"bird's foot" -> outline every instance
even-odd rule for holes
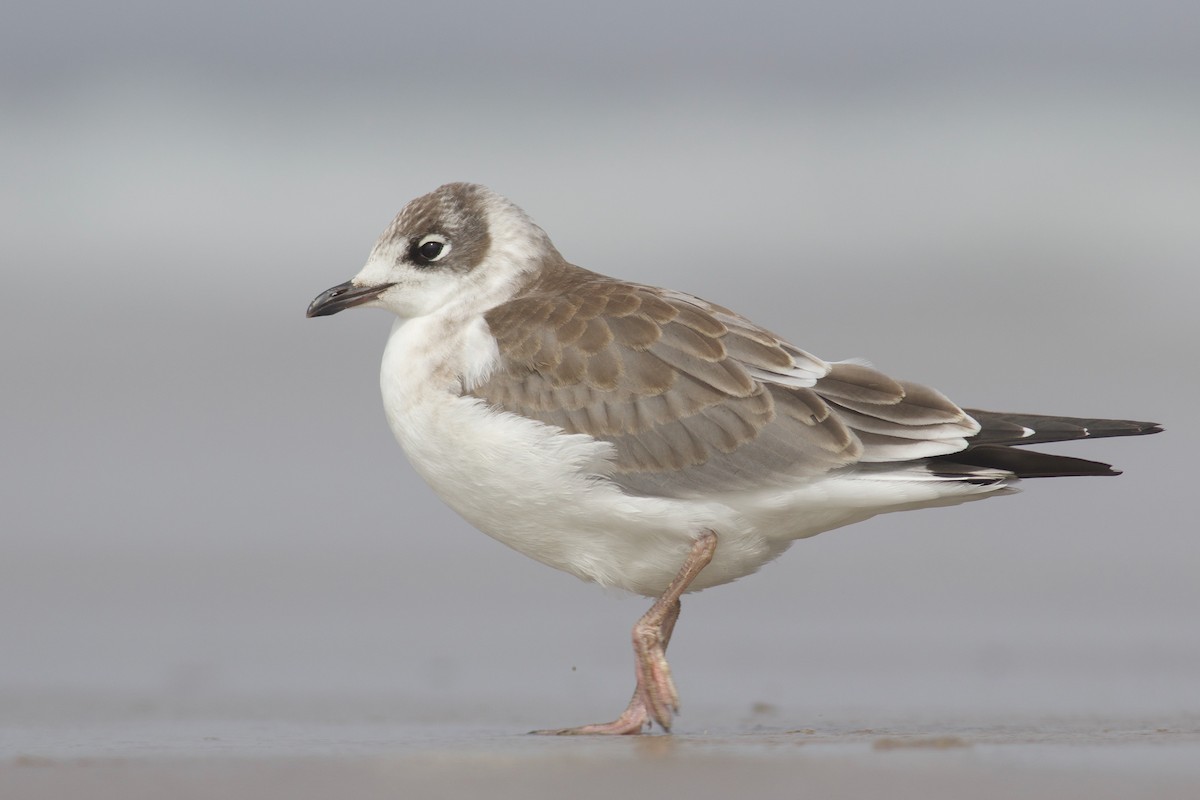
[[[666,731],[670,731],[673,717],[679,710],[679,698],[666,657],[661,623],[655,624],[643,620],[634,628],[634,639],[637,686],[631,705],[640,700],[646,714]]]
[[[531,733],[543,735],[639,735],[652,722],[658,723],[664,731],[669,732],[674,714],[678,712],[679,702],[663,646],[661,625],[642,621],[634,630],[636,660],[637,687],[625,711],[615,721],[561,729],[538,730]]]
[[[680,597],[696,576],[711,560],[717,545],[717,535],[708,529],[698,536],[679,572],[664,593],[634,627],[632,637],[635,654],[636,688],[628,706],[621,716],[611,722],[563,729],[539,730],[531,733],[554,735],[621,735],[640,734],[648,724],[657,723],[666,732],[670,732],[673,716],[679,712],[679,698],[665,654],[680,612]]]
[[[560,729],[536,730],[530,733],[539,735],[634,735],[642,733],[644,728],[650,721],[645,705],[640,696],[640,692],[634,695],[625,711],[616,720],[606,723],[582,725],[577,727]]]

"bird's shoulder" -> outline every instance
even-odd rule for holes
[[[531,283],[515,298],[490,310],[484,317],[510,370],[536,369],[562,385],[578,382],[601,391],[620,388],[639,393],[662,393],[680,370],[727,394],[740,397],[755,393],[754,370],[777,375],[794,372],[793,383],[809,385],[829,372],[829,365],[728,309],[685,293],[616,279],[566,264]],[[650,358],[640,359],[637,354],[652,354]]]

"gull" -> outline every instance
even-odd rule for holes
[[[408,203],[380,236],[359,274],[313,299],[306,316],[327,316],[355,306],[387,309],[397,317],[383,352],[380,384],[387,422],[416,471],[447,504],[476,528],[539,562],[592,582],[656,598],[633,628],[636,688],[626,709],[612,722],[545,731],[558,734],[637,734],[656,723],[669,732],[680,702],[665,654],[686,592],[717,586],[751,574],[786,550],[794,541],[890,512],[951,505],[1011,493],[1023,478],[1120,474],[1108,464],[1020,449],[1022,445],[1159,432],[1156,423],[995,412],[961,408],[935,389],[890,377],[861,360],[825,361],[722,306],[686,293],[612,278],[567,263],[543,230],[513,203],[479,184],[450,183]]]

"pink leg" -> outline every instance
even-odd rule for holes
[[[615,721],[565,729],[534,731],[539,734],[572,735],[601,734],[638,734],[653,721],[669,732],[673,714],[678,713],[679,701],[665,653],[681,609],[680,597],[696,577],[712,559],[717,545],[717,535],[711,531],[705,531],[696,540],[679,572],[663,594],[632,629],[637,685],[626,710]]]

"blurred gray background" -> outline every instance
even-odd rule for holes
[[[802,542],[755,577],[688,598],[671,655],[684,704],[681,728],[750,726],[765,714],[777,726],[810,726],[829,714],[1049,713],[1167,715],[1200,711],[1200,549],[1194,510],[1200,233],[1200,5],[1184,2],[539,3],[214,3],[19,3],[0,32],[4,308],[0,325],[4,369],[0,581],[0,698],[11,707],[38,697],[209,703],[323,698],[400,721],[454,719],[517,728],[599,721],[621,709],[633,682],[627,632],[648,601],[599,590],[512,553],[453,516],[416,477],[388,432],[378,399],[377,364],[391,319],[377,310],[306,321],[310,298],[356,273],[378,233],[406,201],[452,179],[485,183],[525,207],[573,262],[607,273],[686,290],[732,307],[826,358],[867,357],[887,373],[935,385],[964,405],[1006,410],[1155,419],[1169,430],[1157,437],[1064,445],[1057,451],[1116,463],[1123,478],[1030,481],[1016,498],[887,517]]]

